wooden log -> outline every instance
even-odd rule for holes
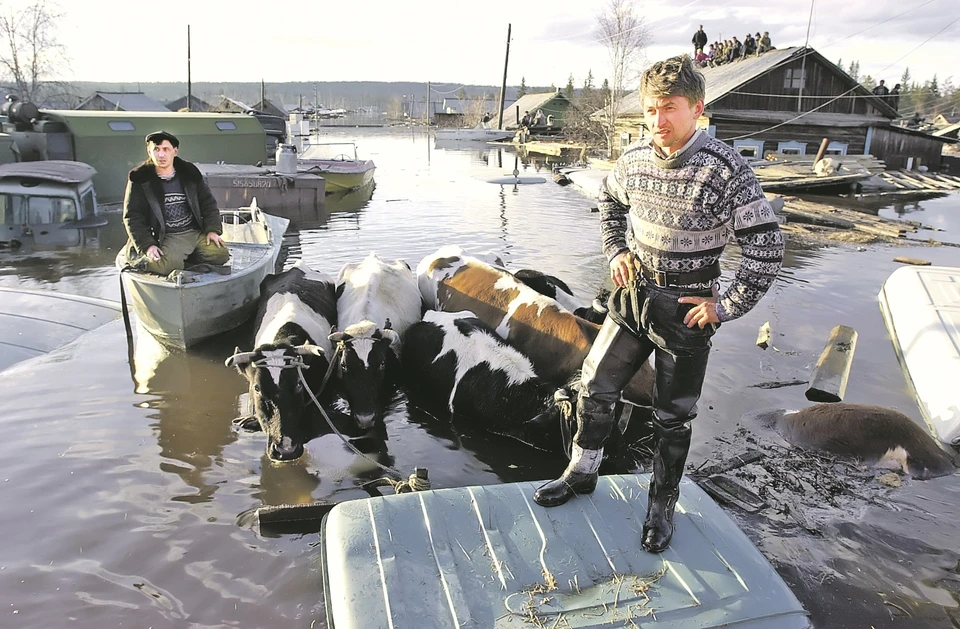
[[[825,347],[819,358],[808,388],[805,395],[808,400],[816,402],[841,402],[844,396],[854,355],[858,334],[853,328],[839,324],[832,331]]]
[[[771,340],[771,329],[769,320],[759,327],[759,329],[756,344],[760,348],[765,350],[769,347]]]
[[[332,510],[336,503],[326,502],[315,502],[317,503],[303,504],[267,505],[257,508],[256,513],[257,521],[261,531],[268,531],[280,533],[311,533],[319,531],[321,522],[324,516]]]
[[[851,229],[855,226],[852,222],[839,219],[825,217],[814,211],[807,211],[785,206],[782,212],[793,222],[803,223],[843,229]]]
[[[930,261],[912,258],[907,257],[903,256],[897,256],[892,261],[906,264],[922,266],[926,266],[931,265]]]
[[[901,231],[878,225],[860,224],[854,224],[853,229],[876,235],[892,238],[899,238],[903,236]]]

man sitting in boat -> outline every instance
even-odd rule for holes
[[[231,255],[221,237],[222,229],[219,209],[216,201],[202,174],[195,165],[178,157],[179,140],[167,131],[157,131],[145,136],[148,160],[129,171],[123,206],[123,222],[129,238],[126,248],[126,255],[130,265],[138,270],[164,275],[183,269],[187,261],[212,265],[224,265]]]

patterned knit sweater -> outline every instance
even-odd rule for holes
[[[688,272],[710,266],[719,259],[728,240],[733,236],[741,247],[742,257],[733,281],[721,295],[717,304],[717,314],[720,321],[736,319],[752,309],[773,283],[782,263],[784,243],[777,221],[752,170],[731,147],[699,130],[684,148],[665,158],[649,143],[638,143],[621,156],[601,187],[599,202],[603,251],[609,260],[629,248],[646,268],[667,272]]]

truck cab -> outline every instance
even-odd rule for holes
[[[0,246],[16,248],[28,241],[38,245],[78,245],[86,242],[85,230],[106,226],[106,217],[100,216],[92,179],[97,171],[86,163],[63,160],[48,160],[33,162],[20,162],[0,165]]]

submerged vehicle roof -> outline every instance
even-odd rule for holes
[[[45,160],[43,161],[19,162],[0,165],[0,179],[13,178],[29,178],[68,184],[79,184],[91,180],[97,173],[96,169],[86,163],[67,160]]]

